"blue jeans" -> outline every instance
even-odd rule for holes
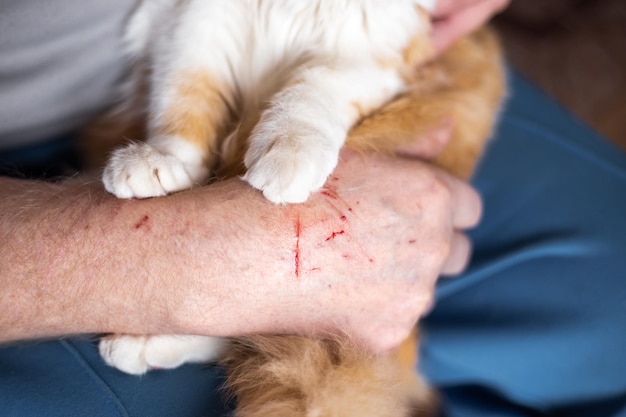
[[[421,369],[440,390],[444,398],[443,414],[450,417],[497,416],[626,416],[626,155],[562,110],[515,74],[510,77],[512,94],[497,133],[473,182],[486,201],[483,223],[470,233],[475,245],[475,259],[462,277],[439,282],[437,308],[424,320]],[[165,416],[190,417],[226,415],[228,409],[219,388],[223,380],[222,370],[211,366],[184,366],[174,371],[155,371],[143,377],[128,376],[106,366],[99,357],[94,340],[76,339],[22,344],[0,349],[0,417]]]

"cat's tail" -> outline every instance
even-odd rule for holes
[[[236,417],[338,417],[371,416],[381,417],[428,416],[434,409],[435,397],[407,362],[411,361],[416,347],[415,340],[409,341],[406,348],[387,356],[376,356],[363,350],[352,343],[333,340],[316,340],[295,336],[255,336],[235,340],[224,362],[228,370],[227,389],[236,396],[237,406]]]

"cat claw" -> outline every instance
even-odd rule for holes
[[[159,152],[146,143],[132,143],[127,146],[116,150],[104,170],[102,179],[106,189],[117,197],[126,199],[135,198],[145,198],[161,196],[177,191],[190,188],[194,185],[193,179],[186,170],[184,165],[175,156]]]

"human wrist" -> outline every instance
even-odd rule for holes
[[[262,195],[239,179],[234,179],[168,196],[170,208],[179,205],[185,220],[177,219],[179,232],[188,246],[174,256],[180,262],[188,264],[185,270],[189,272],[185,277],[172,273],[176,280],[164,278],[164,284],[169,290],[168,303],[171,315],[168,319],[170,325],[176,332],[226,336],[281,331],[290,326],[284,313],[291,308],[294,293],[299,291],[297,283],[293,281],[293,251],[295,235],[291,221],[291,207],[276,205],[266,200]],[[176,265],[163,265],[162,269],[170,269]],[[163,198],[154,202],[165,202]],[[186,284],[178,285],[184,279]]]

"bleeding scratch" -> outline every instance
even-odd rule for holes
[[[296,238],[295,257],[294,261],[295,267],[295,272],[296,278],[300,278],[300,247],[301,225],[300,216],[298,213],[298,216],[296,220]]]
[[[330,190],[324,190],[320,192],[323,195],[332,199],[338,199],[338,198],[337,194]]]
[[[135,229],[137,229],[137,230],[147,225],[148,221],[149,221],[149,217],[148,215],[144,215],[141,219],[140,221],[135,224]]]
[[[340,235],[341,235],[345,234],[345,230],[342,230],[338,232],[333,232],[327,239],[326,237],[326,241],[329,241]]]

